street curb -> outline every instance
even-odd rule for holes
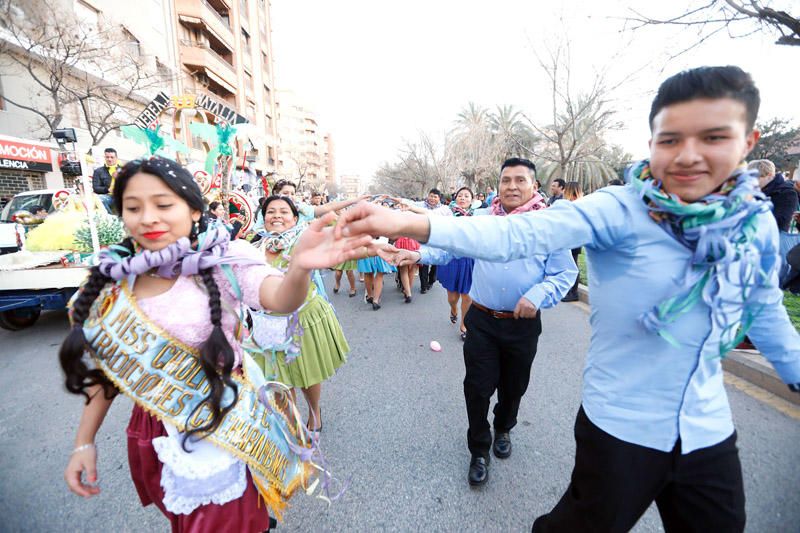
[[[793,393],[779,377],[767,360],[757,350],[732,350],[722,361],[724,370],[757,386],[795,405],[800,405],[800,394]],[[589,305],[589,291],[586,285],[580,284],[578,291],[580,301]]]
[[[734,350],[729,352],[722,362],[724,370],[745,380],[795,405],[800,405],[800,394],[793,393],[780,378],[762,354],[755,350]]]

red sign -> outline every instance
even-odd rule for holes
[[[52,171],[52,152],[50,148],[44,146],[4,140],[0,139],[0,168],[6,168],[20,170],[27,170],[45,172]]]

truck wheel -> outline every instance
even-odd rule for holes
[[[7,311],[0,312],[0,328],[13,331],[21,330],[31,326],[37,321],[41,313],[40,307],[26,307],[24,308],[19,308]]]

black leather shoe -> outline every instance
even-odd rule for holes
[[[502,459],[508,458],[511,454],[512,450],[512,445],[509,432],[495,433],[495,436],[493,446],[493,451],[495,456]]]
[[[488,480],[488,471],[489,457],[473,456],[470,463],[468,479],[470,485],[475,486],[483,485]]]

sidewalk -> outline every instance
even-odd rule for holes
[[[722,361],[724,370],[757,386],[783,399],[796,405],[800,405],[800,394],[792,393],[779,377],[770,364],[757,350],[733,350]],[[581,284],[579,288],[580,301],[588,305],[589,301],[588,286]]]

